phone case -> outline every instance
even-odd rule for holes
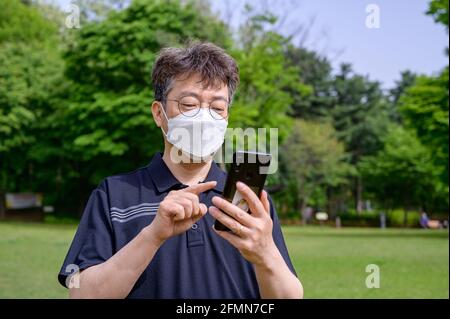
[[[265,174],[270,163],[271,154],[239,151],[233,154],[233,162],[229,171],[222,196],[230,202],[251,214],[247,203],[241,194],[236,188],[236,184],[239,180],[249,186],[258,196],[260,196],[264,186],[267,174]],[[214,227],[218,230],[227,231],[231,230],[222,224],[216,220]]]

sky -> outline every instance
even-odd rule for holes
[[[416,73],[431,75],[440,71],[448,62],[448,58],[443,52],[448,45],[448,37],[444,26],[435,23],[431,17],[424,14],[427,9],[429,0],[274,0],[246,0],[255,7],[266,7],[283,17],[285,22],[278,30],[287,35],[299,35],[293,40],[298,42],[302,33],[295,33],[296,28],[301,25],[310,25],[310,31],[303,44],[307,48],[318,51],[328,57],[336,71],[340,63],[347,62],[351,63],[355,72],[368,76],[370,79],[380,81],[384,88],[391,88],[400,77],[400,72],[404,70],[410,70]],[[230,21],[233,26],[238,25],[241,17],[238,12],[242,11],[245,1],[235,0],[210,0],[214,11],[225,19],[231,15]],[[379,28],[369,28],[365,25],[368,14],[365,7],[370,4],[375,4],[379,9]],[[64,8],[71,0],[56,0]]]
[[[427,11],[429,0],[290,0],[274,0],[266,2],[275,12],[286,19],[281,31],[287,35],[291,35],[298,25],[311,25],[309,34],[303,45],[307,48],[320,52],[329,58],[336,72],[341,63],[350,61],[355,72],[369,76],[370,79],[380,81],[384,88],[391,88],[400,77],[400,72],[404,70],[410,70],[416,73],[431,75],[439,72],[448,62],[448,58],[444,52],[448,44],[448,36],[444,26],[435,23],[432,17],[423,14]],[[366,19],[368,15],[365,7],[370,4],[376,4],[379,9],[379,28],[366,28]],[[227,8],[225,1],[231,2],[234,8],[242,7],[242,1],[234,0],[213,0],[214,8],[219,11],[226,12]],[[265,1],[247,1],[255,7]],[[237,19],[233,19],[232,24],[238,24]]]

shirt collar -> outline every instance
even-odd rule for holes
[[[151,178],[153,181],[155,186],[160,193],[163,193],[169,190],[174,189],[178,189],[186,187],[186,186],[176,179],[171,172],[162,158],[162,153],[158,152],[153,157],[150,163],[147,167]],[[225,172],[218,166],[219,165],[212,160],[211,167],[206,178],[203,182],[214,181],[218,182],[214,190],[220,193],[223,191],[225,177],[224,179]]]

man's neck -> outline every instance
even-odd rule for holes
[[[178,181],[188,186],[196,184],[201,181],[205,180],[211,167],[212,159],[205,162],[197,163],[176,163],[171,160],[170,151],[171,153],[172,145],[165,145],[164,153],[162,158],[165,163],[171,172]]]

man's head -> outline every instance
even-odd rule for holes
[[[222,48],[210,43],[198,43],[186,48],[166,48],[161,50],[160,54],[155,63],[152,74],[152,78],[155,100],[164,102],[177,80],[187,79],[190,76],[197,75],[204,88],[218,89],[225,85],[228,91],[228,97],[230,101],[236,90],[239,80],[239,73],[237,65],[234,59],[225,52]]]
[[[230,104],[239,82],[239,72],[235,60],[219,47],[209,43],[198,43],[185,48],[167,48],[162,50],[153,67],[152,78],[155,100],[152,105],[152,112],[156,124],[166,132],[168,131],[167,122],[164,111],[169,119],[180,115],[196,113],[190,109],[208,108],[214,118],[228,118]]]

